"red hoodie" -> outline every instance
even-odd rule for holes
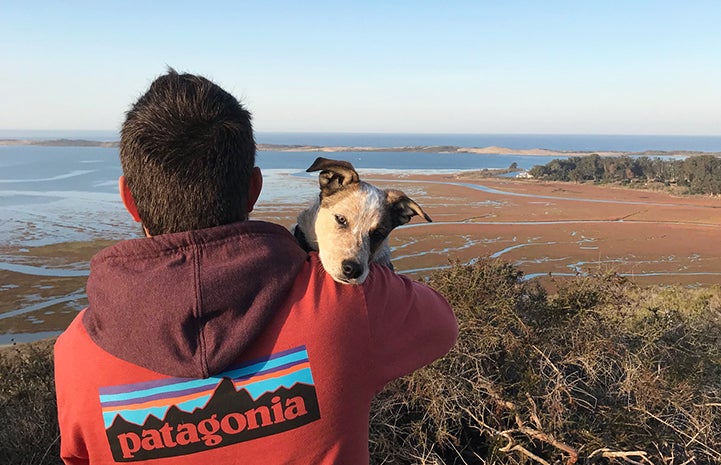
[[[457,322],[447,302],[432,289],[376,265],[363,285],[341,285],[324,272],[316,253],[306,254],[284,228],[266,222],[248,221],[220,227],[121,242],[94,256],[87,286],[89,305],[59,338],[55,347],[55,372],[63,460],[69,464],[133,462],[165,464],[368,464],[368,421],[371,399],[389,381],[408,373],[446,354],[457,337]]]

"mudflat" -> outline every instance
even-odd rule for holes
[[[721,281],[721,198],[706,196],[673,196],[667,193],[597,185],[494,178],[474,179],[435,175],[414,177],[408,185],[420,190],[416,198],[436,221],[430,225],[419,225],[397,230],[393,235],[394,262],[399,269],[419,274],[450,259],[466,262],[484,256],[497,257],[515,264],[529,277],[562,277],[590,271],[615,271],[641,284],[713,285]]]
[[[422,205],[434,221],[430,223],[415,218],[407,225],[394,231],[390,239],[396,270],[414,277],[421,277],[456,260],[466,264],[480,257],[495,257],[513,263],[530,279],[548,281],[587,272],[617,272],[640,284],[678,284],[686,286],[707,286],[721,283],[721,198],[705,196],[677,197],[667,193],[592,185],[498,178],[478,178],[446,174],[405,176],[367,173],[362,177],[382,187],[399,188]],[[0,246],[0,253],[10,265],[0,269],[0,345],[51,336],[63,330],[87,301],[84,290],[89,261],[92,255],[114,241],[97,240],[90,242],[60,243],[14,250]],[[298,212],[311,200],[299,198],[298,203],[260,204],[251,218],[272,221],[290,228]]]

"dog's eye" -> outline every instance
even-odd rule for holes
[[[342,215],[336,214],[335,217],[336,223],[342,226],[347,226],[347,219]]]

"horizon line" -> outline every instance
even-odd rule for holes
[[[714,134],[708,133],[633,133],[621,132],[617,133],[601,132],[597,133],[587,132],[432,132],[358,131],[282,130],[253,130],[257,134],[319,134],[328,135],[332,134],[343,135],[388,135],[441,136],[446,135],[469,136],[589,136],[600,137],[609,136],[613,137],[620,136],[645,137],[721,137],[721,133]],[[46,129],[22,129],[16,128],[10,129],[0,128],[0,137],[4,133],[8,134],[13,132],[24,133],[67,133],[78,132],[111,133],[120,134],[120,129],[82,129],[78,128]]]

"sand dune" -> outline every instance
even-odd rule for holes
[[[561,157],[580,156],[595,154],[603,156],[641,155],[652,156],[690,156],[703,154],[721,156],[721,152],[673,151],[655,151],[637,152],[615,151],[571,151],[553,150],[541,148],[522,149],[494,146],[481,147],[437,146],[410,146],[388,147],[352,146],[325,146],[281,144],[258,144],[256,148],[260,151],[341,153],[346,152],[413,152],[490,154],[511,155],[544,156],[557,156]],[[77,147],[119,147],[119,141],[98,141],[79,139],[36,140],[30,139],[0,139],[0,146],[21,146],[26,145]]]

